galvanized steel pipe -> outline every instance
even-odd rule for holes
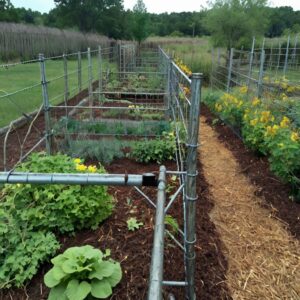
[[[165,211],[166,191],[166,169],[164,166],[160,166],[160,172],[158,182],[158,188],[156,209],[156,213],[154,233],[154,240],[152,252],[151,268],[150,275],[150,285],[148,295],[148,300],[162,300],[163,271],[164,251],[164,246],[165,216],[164,209]]]

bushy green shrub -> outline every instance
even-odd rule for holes
[[[134,158],[136,161],[145,163],[152,162],[162,163],[163,161],[170,160],[174,160],[176,151],[176,143],[174,133],[170,132],[171,133],[164,133],[163,136],[152,140],[143,141],[134,143],[130,153],[130,157]]]
[[[18,184],[14,185],[5,185],[0,195],[0,288],[7,288],[13,286],[19,287],[36,274],[39,265],[43,262],[60,247],[53,232],[73,232],[77,229],[97,227],[99,223],[111,215],[114,206],[113,199],[107,192],[107,187],[95,186],[42,185]],[[105,173],[104,167],[85,166],[80,159],[74,160],[64,155],[47,156],[43,153],[31,155],[16,171],[28,171],[40,173],[63,173],[94,172]]]
[[[112,288],[116,286],[120,281],[122,277],[121,265],[111,259],[106,259],[108,255],[104,254],[99,250],[88,245],[81,247],[74,247],[67,249],[64,253],[59,255],[51,260],[54,266],[44,277],[45,284],[51,289],[48,300],[71,300],[75,299],[80,300],[86,299],[90,295],[97,299],[104,299],[108,297],[112,294]]]
[[[247,87],[242,87],[234,90],[232,94],[225,94],[218,98],[209,96],[206,101],[211,109],[232,125],[237,126],[242,129],[242,134],[245,144],[251,149],[259,152],[264,155],[267,155],[270,163],[270,169],[285,182],[291,183],[298,194],[300,182],[299,178],[300,172],[300,164],[299,160],[300,150],[299,123],[298,117],[299,105],[292,99],[283,94],[275,99],[259,99],[247,93]]]
[[[101,186],[59,185],[41,185],[19,184],[17,185],[6,185],[2,192],[3,199],[1,205],[17,219],[22,224],[26,224],[27,230],[39,230],[63,232],[73,232],[77,229],[88,228],[96,228],[98,224],[110,216],[114,207],[113,202],[113,198],[108,194],[107,187]],[[47,156],[43,154],[32,154],[26,163],[18,168],[18,171],[28,171],[42,173],[77,173],[82,172],[77,170],[75,162],[68,156],[59,154],[54,156]],[[104,168],[100,166],[96,171],[100,173],[105,173]]]
[[[0,208],[0,266],[1,264],[0,273],[0,288],[8,288],[12,286],[16,286],[19,287],[23,285],[25,281],[31,279],[36,273],[40,263],[44,262],[49,257],[54,254],[59,247],[59,245],[53,233],[47,232],[49,233],[39,232],[29,232],[20,227],[16,220],[3,208]]]
[[[106,139],[101,141],[87,140],[77,140],[69,142],[69,146],[66,152],[70,155],[78,157],[85,159],[97,160],[103,164],[109,164],[114,160],[125,156],[123,149],[129,146],[131,142],[123,141],[115,139],[111,140]]]

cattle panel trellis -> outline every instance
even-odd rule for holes
[[[195,217],[197,198],[196,186],[197,170],[197,156],[201,87],[201,74],[193,74],[190,79],[161,48],[145,47],[137,48],[136,44],[127,44],[109,48],[102,48],[49,58],[39,55],[39,59],[27,64],[39,66],[40,80],[34,87],[39,89],[42,100],[36,112],[20,111],[24,119],[11,122],[2,134],[3,152],[3,170],[0,174],[0,183],[9,184],[25,183],[38,184],[126,185],[133,186],[156,212],[148,299],[162,299],[163,286],[175,286],[185,288],[187,299],[195,299],[195,252],[196,234]],[[167,170],[162,165],[158,178],[152,174],[52,174],[24,173],[16,171],[16,167],[33,151],[46,149],[49,155],[59,151],[74,156],[78,155],[77,149],[87,151],[94,146],[112,145],[116,141],[126,146],[132,138],[143,140],[165,137],[163,132],[174,129],[177,149],[176,154],[177,170]],[[163,259],[165,234],[169,237],[182,249],[185,272],[183,279],[173,280],[164,277]],[[170,208],[177,201],[182,201],[183,228],[179,230],[180,240],[173,236],[165,227],[165,217]],[[169,174],[179,177],[180,184],[176,192],[168,200],[166,196],[166,177]],[[11,136],[20,143],[19,159],[12,161],[8,151]],[[23,91],[5,93],[2,98],[17,107]],[[156,204],[139,188],[142,186],[154,186],[158,188]],[[62,74],[53,74],[51,68],[52,63],[60,63]],[[27,146],[26,141],[33,132],[37,142],[33,145]],[[16,94],[20,98],[10,99]],[[23,128],[20,132],[18,127]]]
[[[212,49],[212,63],[211,86],[218,89],[229,91],[236,86],[243,86],[247,88],[259,97],[266,95],[284,96],[284,94],[289,97],[299,96],[300,90],[300,78],[299,74],[300,62],[300,51],[298,38],[298,34],[293,40],[289,35],[284,43],[282,40],[275,44],[274,41],[267,47],[264,41],[261,47],[255,48],[256,42],[255,37],[253,40],[251,50],[240,50],[232,48],[227,53],[220,49]]]

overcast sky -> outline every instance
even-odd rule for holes
[[[144,4],[145,3],[149,12],[157,13],[166,12],[194,11],[199,11],[202,6],[206,7],[207,0],[144,0]],[[51,9],[55,7],[53,0],[11,0],[12,4],[16,7],[22,7],[29,8],[43,12],[47,12]],[[294,8],[294,10],[300,10],[300,0],[271,0],[272,6],[290,6]],[[132,9],[137,0],[124,0],[124,5],[126,9]]]

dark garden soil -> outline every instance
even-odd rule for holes
[[[110,248],[113,258],[121,262],[123,273],[122,281],[114,290],[114,295],[109,299],[145,299],[147,294],[153,237],[153,225],[155,212],[139,193],[133,187],[114,187],[109,189],[116,201],[116,206],[113,215],[107,220],[95,231],[87,230],[76,233],[75,237],[65,236],[59,238],[62,245],[61,251],[73,246],[90,244],[102,250]],[[203,176],[201,167],[199,163],[198,188],[199,200],[197,210],[197,231],[198,241],[196,245],[197,260],[196,265],[196,290],[197,298],[209,300],[224,299],[231,299],[225,281],[225,276],[227,269],[227,262],[221,250],[222,246],[214,225],[210,220],[209,213],[213,207],[209,194],[209,188]],[[43,275],[50,269],[50,264],[48,263],[41,267],[39,272],[24,289],[3,290],[0,294],[0,300],[46,299],[49,291],[43,284]],[[184,280],[183,253],[170,239],[166,238],[165,251],[164,280]],[[144,165],[128,159],[118,159],[105,168],[111,173],[134,173],[157,172],[159,167],[156,163]],[[182,224],[182,200],[178,199],[169,213]],[[126,221],[131,217],[135,217],[144,224],[140,229],[134,232],[128,231]],[[184,288],[164,288],[165,300],[170,292],[175,295],[176,299],[184,299]],[[147,187],[141,189],[155,202],[156,198],[156,189]],[[176,165],[173,161],[165,163],[168,170],[175,170]],[[177,239],[181,240],[177,233]],[[169,193],[174,193],[175,189]]]
[[[273,214],[281,220],[285,222],[292,235],[298,239],[300,239],[300,204],[292,201],[291,194],[291,190],[290,186],[281,182],[270,170],[267,157],[262,157],[250,150],[246,148],[241,139],[238,138],[229,127],[220,122],[214,125],[213,122],[217,117],[213,115],[207,107],[203,105],[202,110],[202,114],[206,117],[208,125],[213,126],[218,135],[219,140],[231,151],[241,166],[242,172],[243,173],[248,176],[252,183],[257,186],[257,190],[256,195],[261,197],[264,200],[263,205],[271,210]]]

